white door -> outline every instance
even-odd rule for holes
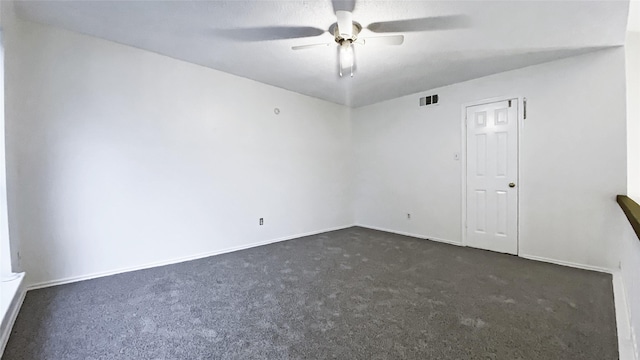
[[[466,214],[466,242],[468,246],[517,255],[518,249],[518,131],[517,99],[467,107],[466,111],[467,147],[466,159],[467,199]]]

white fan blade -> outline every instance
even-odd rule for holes
[[[374,37],[358,38],[356,42],[358,44],[365,45],[369,44],[376,45],[399,45],[403,44],[404,40],[404,35],[393,35],[391,36],[384,36]]]
[[[348,11],[344,11],[340,10],[341,11],[336,11],[338,29],[339,35],[346,39],[351,37],[353,33],[353,26],[352,13]]]
[[[312,44],[306,45],[294,46],[293,45],[292,50],[300,50],[312,48],[321,47],[326,47],[331,45],[333,43],[323,43],[319,44]]]

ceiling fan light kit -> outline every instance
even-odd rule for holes
[[[339,74],[342,78],[343,74],[343,71],[348,69],[350,72],[350,76],[353,77],[354,58],[354,54],[352,42],[346,41],[341,44],[340,48],[339,59],[340,64],[339,65],[340,69],[339,70]]]
[[[335,42],[340,46],[339,51],[339,76],[343,77],[343,71],[349,70],[351,78],[353,77],[355,60],[353,44],[356,43],[357,37],[361,30],[360,24],[353,22],[350,13],[346,11],[338,11],[336,12],[338,19],[337,25],[334,30],[334,34]],[[343,29],[349,28],[349,31]],[[340,25],[342,23],[342,31]],[[345,21],[346,18],[349,21]]]

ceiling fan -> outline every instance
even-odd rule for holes
[[[357,38],[363,27],[358,23],[353,21],[353,17],[351,11],[339,10],[336,13],[337,21],[335,25],[331,27],[335,38],[335,43],[339,44],[339,74],[342,78],[344,70],[349,70],[351,77],[353,77],[354,63],[355,59],[354,54],[354,44],[364,45],[367,44],[392,45],[401,45],[404,41],[404,35],[393,35],[373,37]],[[333,43],[323,43],[319,44],[314,44],[294,46],[291,48],[294,50],[300,50],[318,47],[324,47],[329,46]]]
[[[293,46],[292,50],[301,50],[322,47],[327,47],[335,43],[339,45],[339,75],[343,77],[343,71],[349,71],[352,77],[355,65],[354,45],[401,45],[404,41],[404,35],[398,34],[392,35],[365,37],[358,37],[363,28],[361,24],[353,20],[354,0],[332,0],[332,5],[337,21],[329,27],[328,32],[334,35],[334,42]],[[468,26],[469,20],[466,15],[447,15],[371,23],[364,28],[374,33],[390,33],[446,30],[464,28]],[[268,26],[264,27],[225,29],[216,29],[216,34],[242,41],[257,41],[301,38],[321,35],[327,31],[319,28],[303,26]]]

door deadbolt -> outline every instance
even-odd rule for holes
[[[507,185],[511,188],[514,188],[515,187],[515,183],[512,182]]]

